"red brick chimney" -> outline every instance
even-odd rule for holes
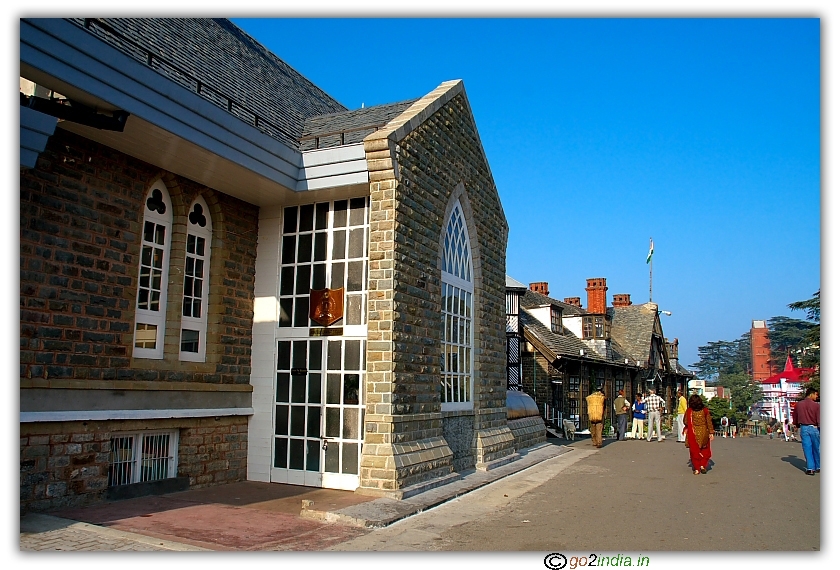
[[[529,285],[531,291],[539,293],[543,295],[548,296],[549,295],[548,282],[534,282]]]
[[[587,280],[587,312],[595,314],[606,314],[606,293],[608,289],[605,278],[593,278]]]
[[[581,301],[580,297],[568,297],[563,300],[564,303],[575,306],[580,308],[581,306]]]
[[[613,296],[613,307],[626,307],[631,305],[630,294],[617,294]]]

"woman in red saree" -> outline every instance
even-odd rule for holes
[[[712,455],[710,443],[714,438],[714,430],[710,414],[699,395],[695,394],[689,398],[688,407],[684,416],[684,430],[686,445],[689,449],[691,461],[695,475],[707,472],[708,462]]]

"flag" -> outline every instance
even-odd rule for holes
[[[651,237],[650,242],[650,247],[649,252],[647,256],[646,263],[650,264],[653,255],[654,253],[654,243]]]

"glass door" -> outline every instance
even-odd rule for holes
[[[280,317],[277,330],[277,358],[271,481],[351,490],[358,487],[360,454],[363,437],[365,354],[367,330],[366,317],[368,254],[368,198],[358,198],[284,208],[279,283]],[[338,320],[325,326],[310,319],[310,291],[342,290],[343,312]]]
[[[318,339],[314,340],[282,340],[278,342],[277,376],[274,418],[274,437],[272,481],[311,486],[318,486],[354,490],[359,484],[359,460],[363,435],[364,403],[362,390],[365,365],[365,339]]]

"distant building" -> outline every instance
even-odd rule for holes
[[[752,371],[752,380],[759,383],[773,374],[773,370],[769,337],[769,330],[764,320],[753,320],[750,332]]]
[[[766,378],[761,382],[762,394],[762,399],[758,406],[758,410],[761,415],[767,417],[772,417],[780,421],[792,420],[792,413],[801,394],[803,384],[807,382],[815,370],[811,368],[800,368],[794,367],[790,355],[788,355],[784,371]]]
[[[670,343],[663,334],[657,304],[632,305],[629,294],[613,295],[613,307],[607,307],[606,298],[607,287],[605,278],[587,279],[587,308],[582,308],[580,297],[566,297],[563,301],[550,297],[548,282],[531,283],[527,289],[519,282],[508,277],[508,297],[517,292],[521,294],[519,318],[522,345],[519,351],[509,349],[509,388],[519,388],[534,398],[549,423],[561,424],[559,419],[571,419],[579,430],[589,427],[584,399],[593,390],[601,386],[610,402],[621,388],[630,401],[635,392],[646,392],[648,387],[654,387],[666,401],[669,410],[674,406],[676,387],[686,388],[686,381],[693,375],[678,363],[677,339]],[[508,334],[512,335],[511,324],[514,320],[509,299]],[[615,414],[610,406],[607,416],[612,423]],[[519,360],[515,362],[510,359],[514,353]]]

